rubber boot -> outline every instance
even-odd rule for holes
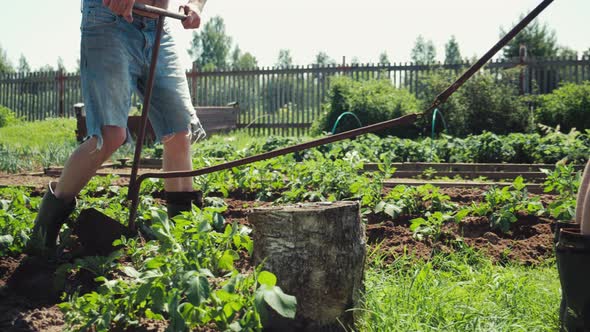
[[[566,309],[560,322],[562,331],[590,331],[590,284],[588,281],[588,275],[590,275],[590,236],[581,235],[580,230],[575,228],[562,228],[559,234],[559,238],[556,247],[556,254],[558,269],[563,295],[565,298]]]
[[[554,235],[553,244],[554,252],[557,243],[559,239],[559,235],[562,228],[569,228],[579,230],[580,228],[580,224],[578,224],[567,222],[556,222],[551,225]],[[559,321],[563,323],[567,309],[566,298],[562,287],[561,296],[561,300],[559,310]],[[557,267],[559,271],[559,260],[557,260]]]
[[[193,203],[194,204],[201,209],[203,205],[202,198],[202,191],[193,191],[191,192],[166,192],[165,197],[167,205],[167,214],[170,219],[186,211],[191,211]]]
[[[42,256],[49,255],[56,249],[56,242],[62,225],[75,208],[76,204],[75,198],[70,203],[56,197],[54,193],[54,186],[58,183],[52,182],[48,184],[48,189],[43,198],[40,205],[31,236],[25,249],[26,253],[32,256]]]

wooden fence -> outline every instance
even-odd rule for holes
[[[194,105],[205,106],[220,106],[235,102],[240,104],[239,126],[254,134],[269,134],[300,135],[306,133],[314,119],[319,115],[329,89],[332,77],[345,75],[355,79],[388,78],[397,88],[405,88],[416,94],[422,89],[425,77],[436,70],[441,70],[454,77],[464,71],[469,63],[446,65],[418,65],[410,63],[384,65],[363,64],[355,65],[338,65],[323,67],[311,66],[299,66],[288,68],[259,68],[251,70],[202,72],[195,69],[186,72]],[[14,110],[17,115],[31,121],[44,119],[48,117],[74,116],[73,104],[82,101],[79,76],[75,74],[56,72],[38,73],[16,73],[0,76],[0,104]],[[580,83],[590,79],[590,58],[550,58],[490,62],[485,68],[500,80],[505,69],[519,67],[521,94],[541,94],[550,92],[564,82]],[[136,96],[134,102],[139,101]]]

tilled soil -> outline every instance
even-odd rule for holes
[[[486,217],[467,217],[459,224],[450,222],[444,225],[440,241],[433,244],[431,240],[419,240],[415,238],[409,228],[411,217],[398,218],[394,220],[385,216],[367,215],[366,233],[368,245],[377,247],[389,262],[402,255],[409,254],[426,259],[436,250],[446,252],[452,251],[457,244],[465,244],[486,254],[494,261],[500,263],[513,262],[529,265],[538,264],[553,256],[553,236],[551,230],[553,220],[528,216],[519,216],[519,220],[511,226],[510,231],[506,233],[491,229]],[[25,254],[15,257],[0,257],[0,331],[61,331],[64,327],[63,315],[57,305],[62,301],[59,297],[61,293],[54,291],[56,266],[29,259]],[[227,221],[248,225],[248,215],[253,208],[271,205],[273,203],[252,201],[250,197],[243,196],[224,200],[229,205],[225,215]],[[27,185],[38,190],[32,195],[41,195],[47,183],[56,177],[36,176],[8,176],[0,174],[0,185]],[[453,201],[459,204],[469,204],[473,201],[481,200],[483,191],[476,189],[458,189],[451,188],[440,190],[450,196]],[[60,289],[70,293],[75,290],[90,291],[96,286],[89,275],[79,274],[67,278]],[[142,325],[141,331],[163,331],[166,327],[165,322],[146,321]],[[248,261],[240,260],[240,270],[247,271],[251,268]],[[552,200],[552,196],[546,194],[541,198],[544,204]],[[127,178],[120,178],[115,185],[127,185]]]

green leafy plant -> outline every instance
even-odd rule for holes
[[[262,309],[266,305],[285,317],[294,317],[296,302],[295,298],[283,293],[276,285],[276,277],[269,272],[256,269],[255,273],[243,274],[235,268],[235,261],[240,258],[239,252],[246,254],[252,251],[252,241],[248,235],[249,229],[237,224],[223,226],[222,214],[226,206],[192,210],[170,220],[162,209],[150,208],[142,214],[142,218],[150,220],[156,239],[140,246],[135,239],[123,239],[116,241],[116,245],[123,245],[123,252],[132,260],[116,263],[116,274],[109,276],[101,276],[96,279],[102,286],[96,291],[82,295],[74,294],[60,306],[64,312],[67,324],[71,330],[90,329],[106,332],[116,326],[124,327],[137,325],[142,318],[168,321],[168,331],[181,331],[212,324],[221,330],[257,330],[262,328]],[[78,263],[79,268],[104,266],[103,261],[92,260]],[[106,259],[107,264],[101,275],[112,268],[112,260]]]
[[[559,220],[568,221],[572,220],[575,216],[576,202],[576,197],[581,179],[581,173],[575,171],[572,165],[568,164],[558,163],[554,170],[540,169],[548,177],[544,183],[544,193],[555,192],[557,193],[557,198],[548,205],[547,210],[549,215]]]
[[[542,215],[545,211],[543,206],[538,196],[529,198],[523,178],[519,176],[513,182],[510,186],[506,186],[500,189],[494,186],[484,193],[484,202],[480,204],[472,204],[471,211],[474,215],[487,216],[490,221],[491,228],[500,230],[503,232],[509,232],[511,224],[518,220],[518,212],[533,215]]]

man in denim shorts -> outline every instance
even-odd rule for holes
[[[146,84],[155,37],[157,19],[146,13],[137,13],[132,11],[135,0],[82,0],[81,49],[80,63],[82,88],[85,105],[88,137],[73,153],[65,165],[59,181],[51,183],[42,201],[29,244],[29,254],[46,254],[55,247],[60,228],[75,207],[75,197],[94,175],[97,170],[121,145],[129,140],[130,136],[127,127],[127,119],[131,104],[131,96],[134,91],[142,93]],[[205,135],[193,108],[184,71],[181,66],[169,28],[165,23],[159,54],[149,117],[158,141],[163,143],[163,171],[183,171],[192,169],[190,150],[191,141]],[[167,209],[170,217],[191,208],[192,178],[164,179],[164,188],[167,193]],[[191,0],[179,8],[188,18],[182,22],[185,29],[199,28],[201,13],[206,0]],[[169,0],[136,0],[142,3],[167,9]]]

